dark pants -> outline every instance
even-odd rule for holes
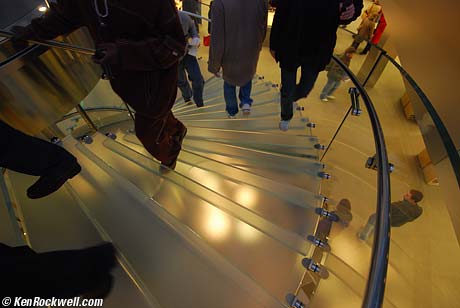
[[[77,160],[74,156],[61,147],[43,140],[25,134],[13,128],[0,120],[0,166],[11,170],[30,175],[39,176],[48,174],[54,171],[54,169],[64,161],[68,160],[70,163]]]
[[[371,43],[368,42],[365,47],[362,51],[361,53],[364,54],[368,53],[371,48],[372,44],[371,46]]]
[[[177,93],[178,65],[175,65],[170,68],[164,70],[143,72],[133,71],[123,71],[119,78],[111,80],[112,89],[129,105],[136,111],[135,122],[135,127],[136,135],[148,152],[155,158],[161,162],[169,162],[177,157],[181,149],[181,144],[176,136],[181,135],[185,128],[183,124],[173,116],[171,109],[175,102]],[[133,80],[140,81],[134,84]]]
[[[85,294],[93,293],[98,297],[106,297],[110,291],[112,278],[110,271],[116,264],[114,248],[110,243],[79,250],[51,251],[53,252],[37,253],[27,246],[11,247],[0,243],[0,266],[2,270],[2,287],[0,291],[4,296],[15,297],[13,296],[52,298],[50,297],[70,298]]]
[[[199,65],[196,57],[187,54],[182,60],[179,64],[178,73],[178,86],[181,91],[183,97],[185,101],[189,100],[193,97],[194,101],[197,106],[203,106],[203,97],[204,79],[201,73]],[[192,84],[191,88],[187,78],[187,74]]]
[[[290,70],[283,68],[281,68],[281,119],[285,121],[291,120],[293,116],[293,102],[305,97],[310,93],[318,76],[319,72],[317,68],[314,68],[309,65],[301,65],[301,77],[299,82],[297,85],[296,73],[297,75],[297,70]]]

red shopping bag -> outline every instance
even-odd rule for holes
[[[203,37],[203,42],[204,46],[210,46],[210,44],[211,36],[209,35],[207,35]]]

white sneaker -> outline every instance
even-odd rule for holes
[[[289,122],[290,122],[289,120],[285,121],[286,120],[281,120],[279,123],[279,129],[282,131],[287,131],[289,128]]]
[[[337,97],[330,95],[326,97],[329,98],[327,99],[333,100]]]
[[[243,104],[242,107],[243,114],[247,114],[246,115],[250,114],[251,110],[251,106],[248,104]]]
[[[322,98],[321,101],[326,102],[330,101],[327,99],[329,98]]]

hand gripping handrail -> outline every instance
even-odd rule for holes
[[[62,49],[72,51],[83,54],[90,55],[94,55],[96,51],[95,49],[84,47],[74,45],[56,41],[52,40],[28,40],[28,42],[48,47],[50,47]],[[14,35],[14,33],[8,31],[2,30],[0,30],[0,36],[3,37],[12,38]]]

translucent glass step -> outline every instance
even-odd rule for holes
[[[219,86],[221,87],[216,87],[212,89],[205,88],[203,95],[204,102],[204,106],[215,103],[220,101],[220,102],[224,103],[223,90],[223,85]],[[271,84],[262,82],[255,82],[252,87],[251,97],[256,97],[256,96],[267,92],[272,90]],[[196,109],[196,106],[194,104],[190,105],[186,105],[181,98],[174,106],[172,110],[175,113],[180,114],[180,113]]]
[[[296,157],[291,157],[279,154],[255,150],[237,146],[203,140],[197,140],[185,139],[183,148],[193,152],[233,166],[281,183],[286,183],[314,192],[319,192],[319,183],[317,180],[318,173],[323,169],[323,165],[314,160]],[[284,163],[289,158],[289,164]]]
[[[190,108],[181,112],[174,112],[175,116],[181,120],[194,119],[204,119],[212,117],[214,115],[222,113],[223,111],[226,116],[225,109],[225,104],[224,99],[220,97],[214,101],[216,102],[211,102],[204,106],[199,108],[195,107],[194,105]],[[279,113],[279,93],[272,91],[267,91],[267,92],[259,94],[255,97],[252,107],[252,111],[263,111],[266,109],[268,109],[271,114],[275,111]],[[277,110],[271,108],[266,108],[271,106],[269,105],[276,105],[273,107],[278,107]]]
[[[31,200],[25,194],[27,188],[37,178],[9,171],[8,175],[14,185],[13,192],[24,217],[23,223],[27,229],[27,236],[33,249],[40,252],[68,249],[77,249],[99,244],[105,240],[98,231],[73,197],[68,184],[50,196],[41,199]],[[124,269],[119,266],[112,273],[114,280],[114,285],[109,297],[104,300],[104,307],[113,308],[123,308],[129,306],[143,308],[152,307],[139,288]]]
[[[312,233],[312,227],[316,224],[317,216],[312,213],[312,209],[320,205],[320,197],[313,193],[282,183],[276,182],[269,178],[265,178],[231,166],[183,150],[180,155],[176,171],[185,177],[205,185],[211,190],[234,201],[240,205],[285,229],[305,237]],[[135,150],[147,156],[150,156],[132,134],[125,138]],[[315,182],[319,182],[318,176]]]
[[[168,182],[150,172],[150,177],[143,176],[145,188],[150,187],[152,194],[152,199],[140,191],[138,187],[127,181],[109,165],[114,161],[109,157],[103,157],[107,162],[102,161],[87,148],[81,144],[71,145],[67,144],[66,148],[70,149],[78,158],[84,167],[81,176],[72,181],[72,187],[79,195],[93,217],[116,244],[157,300],[168,307],[185,307],[189,302],[199,307],[234,307],[252,305],[256,307],[282,307],[285,290],[293,288],[298,282],[302,273],[302,269],[299,260],[302,256],[250,226],[192,194],[186,194],[178,184],[168,186]],[[124,165],[134,173],[141,169],[131,162]],[[269,259],[263,257],[269,252],[273,257]],[[263,258],[264,264],[254,265]],[[117,170],[123,166],[118,165]]]
[[[186,138],[194,140],[201,140],[214,141],[252,149],[259,150],[292,156],[312,158],[316,159],[319,153],[317,149],[315,149],[315,144],[318,142],[316,137],[288,135],[280,133],[271,133],[253,132],[245,130],[227,129],[217,129],[201,127],[189,127],[187,136]],[[244,129],[245,125],[242,125],[242,129]]]

